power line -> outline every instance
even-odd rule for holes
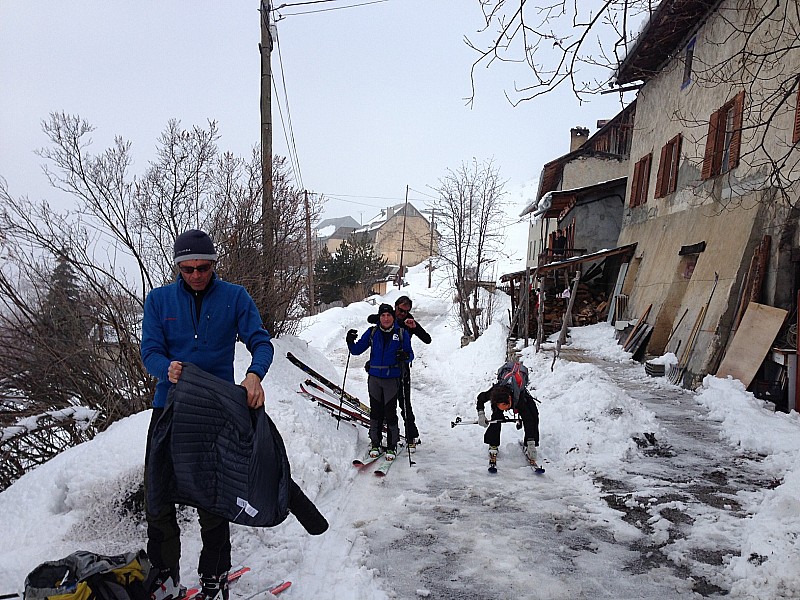
[[[353,8],[386,2],[390,0],[372,0],[365,2],[344,6],[322,9],[304,11],[292,13],[284,16],[293,16],[316,13]],[[338,0],[314,0],[316,1],[303,2],[291,4],[284,4],[273,10],[277,11],[284,8],[291,8],[297,6],[312,4],[317,4]],[[282,14],[280,18],[285,18]]]
[[[282,59],[281,47],[279,38],[276,34],[276,44],[278,51],[279,62],[281,70],[281,80],[284,92],[284,100],[286,108],[288,127],[288,135],[287,132],[287,125],[283,121],[283,117],[280,111],[280,103],[278,104],[282,122],[284,126],[284,137],[286,138],[288,153],[293,156],[293,166],[300,188],[304,189],[295,140],[293,130],[288,98],[288,91],[285,80],[285,71]],[[273,87],[275,87],[274,78],[273,79]],[[288,140],[290,136],[291,142]],[[278,93],[276,88],[276,94]]]

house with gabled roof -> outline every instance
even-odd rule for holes
[[[377,253],[386,258],[389,265],[402,265],[404,268],[417,265],[430,256],[438,253],[439,234],[429,220],[411,203],[404,203],[385,208],[368,223],[357,229],[355,233],[368,235]]]

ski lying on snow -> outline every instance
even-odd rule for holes
[[[304,383],[308,386],[314,388],[323,393],[337,397],[337,400],[341,400],[356,410],[365,414],[365,415],[369,415],[370,411],[370,407],[358,401],[351,400],[346,397],[339,398],[335,390],[331,390],[311,379],[306,379]]]
[[[339,386],[323,376],[312,368],[296,357],[291,352],[287,352],[287,359],[299,368],[307,373],[338,394],[342,394],[343,398],[355,404],[353,406],[369,412],[369,407],[364,404],[356,397],[348,393]]]
[[[354,421],[369,428],[369,419],[368,417],[345,406],[340,407],[335,401],[312,388],[310,389],[303,384],[299,385],[301,389],[300,393],[328,410],[333,416],[337,417],[341,416],[342,419]]]
[[[249,567],[240,567],[228,573],[228,583],[229,585],[238,581],[240,577],[251,570]],[[198,587],[194,587],[187,590],[182,600],[192,600],[202,589]]]
[[[253,594],[243,600],[251,600],[256,597],[260,595],[266,594],[267,592],[274,596],[276,596],[287,589],[292,585],[292,581],[282,581],[282,582],[270,585],[269,587]]]

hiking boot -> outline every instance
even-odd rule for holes
[[[538,455],[537,448],[532,440],[526,444],[525,450],[525,454],[529,462],[530,463],[535,465],[537,460]]]
[[[393,461],[396,457],[396,449],[387,449],[386,453],[385,454],[385,459],[388,461]]]
[[[229,600],[228,576],[228,572],[222,574],[213,576],[200,576],[201,588],[200,592],[192,600]]]
[[[416,447],[419,442],[418,438],[412,438],[408,444],[407,445],[409,452],[413,453],[416,451]]]
[[[496,457],[498,453],[498,446],[491,446],[490,444],[489,449],[489,453],[490,457]]]
[[[150,600],[177,600],[185,595],[187,589],[179,585],[179,572],[175,569],[161,569],[154,579],[149,592]]]
[[[377,458],[381,453],[381,449],[378,447],[374,446],[370,449],[369,454],[370,458]]]

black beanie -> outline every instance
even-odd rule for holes
[[[216,261],[218,257],[211,239],[207,234],[202,231],[192,229],[181,234],[176,238],[174,246],[174,263],[177,264],[180,262],[188,260],[203,260]]]
[[[379,316],[384,313],[388,313],[392,315],[394,318],[395,314],[394,309],[390,304],[382,303],[379,307],[378,312],[378,316]]]

